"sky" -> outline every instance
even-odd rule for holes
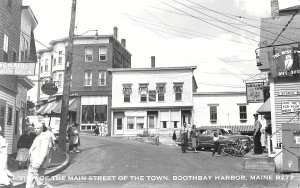
[[[193,66],[198,66],[194,73],[198,86],[198,92],[225,91],[245,91],[245,80],[259,73],[256,63],[254,50],[258,47],[260,18],[270,17],[271,11],[270,0],[77,0],[76,19],[76,25],[75,34],[82,34],[89,30],[97,30],[100,35],[113,34],[113,27],[118,27],[118,39],[126,39],[126,47],[132,55],[132,68],[149,68],[151,64],[151,56],[156,56],[156,67]],[[41,43],[36,43],[37,50],[47,48],[43,45],[49,46],[50,41],[63,38],[68,36],[69,30],[72,0],[23,0],[23,5],[29,5],[38,20],[38,25],[34,31],[36,40]],[[300,0],[279,0],[279,9],[300,5]],[[96,31],[89,31],[87,35],[94,35]]]

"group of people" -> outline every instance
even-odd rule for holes
[[[108,128],[106,120],[104,123],[99,123],[101,124],[96,123],[96,128],[94,130],[94,134],[97,136],[107,136],[108,134]]]
[[[78,150],[78,146],[80,146],[80,140],[78,127],[80,126],[76,123],[75,122],[72,126],[68,127],[67,132],[69,143],[69,153],[71,154],[75,153],[79,153],[80,151]]]

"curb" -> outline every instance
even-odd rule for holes
[[[58,173],[64,170],[69,166],[70,162],[70,157],[69,153],[65,153],[66,157],[65,161],[62,164],[55,168],[50,170],[46,170],[45,176],[53,176]],[[24,182],[20,183],[15,183],[14,182],[13,187],[20,187],[25,185],[26,183],[27,182]]]

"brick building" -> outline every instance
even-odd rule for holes
[[[1,66],[11,67],[10,63],[22,62],[23,63],[36,61],[35,49],[33,31],[37,24],[37,22],[30,8],[22,6],[22,0],[4,0],[0,2],[0,58]],[[33,83],[25,76],[13,75],[6,72],[1,72],[0,79],[0,134],[4,136],[8,142],[8,153],[10,154],[16,151],[16,143],[25,128],[26,107],[27,91],[33,87]]]
[[[71,122],[78,122],[82,131],[91,131],[95,126],[96,122],[100,123],[106,121],[110,130],[110,126],[111,91],[112,85],[111,76],[107,71],[108,68],[131,68],[131,55],[126,48],[126,40],[122,38],[120,43],[117,38],[118,32],[115,26],[113,35],[99,35],[87,36],[83,35],[79,36],[75,36],[74,40],[73,57],[72,74],[71,78],[70,95],[69,118]],[[42,50],[38,52],[40,56],[40,74],[41,83],[47,82],[51,79],[55,82],[58,88],[58,93],[52,96],[45,95],[40,89],[39,102],[40,107],[37,111],[38,114],[46,115],[54,112],[56,116],[60,116],[61,101],[63,89],[63,82],[65,62],[65,53],[68,46],[68,38],[50,41],[51,48]]]

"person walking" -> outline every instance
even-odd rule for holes
[[[12,183],[13,175],[7,168],[7,156],[8,158],[7,151],[8,145],[6,140],[1,134],[0,137],[0,172],[0,187],[13,187],[13,181]]]
[[[180,132],[181,138],[181,145],[182,153],[186,153],[187,146],[188,142],[188,129],[186,128],[186,124],[184,121],[183,126]]]
[[[16,161],[18,161],[19,162],[18,167],[18,169],[20,169],[22,168],[22,163],[24,163],[24,165],[23,167],[26,168],[28,164],[27,164],[29,156],[29,150],[33,142],[33,140],[31,136],[30,135],[31,129],[26,129],[25,133],[19,138],[17,145],[17,154]]]
[[[47,128],[46,126],[46,131],[42,131],[46,133],[49,138],[49,158],[48,156],[49,163],[49,165],[52,159],[53,154],[56,149],[56,143],[55,145],[56,138],[53,132],[52,133],[52,128],[49,124]]]
[[[258,119],[258,114],[256,113],[254,114],[253,115],[255,120],[254,125],[254,153],[255,155],[260,154],[262,153],[261,136],[261,130],[260,132],[262,125]]]
[[[219,139],[220,139],[218,132],[214,132],[214,138],[213,136],[214,145],[214,149],[212,155],[213,157],[215,153],[217,150],[218,154],[218,158],[219,157],[221,152]]]
[[[96,122],[96,128],[94,130],[94,134],[97,136],[99,136],[100,132],[99,130],[99,126]]]
[[[75,152],[78,153],[81,152],[78,149],[79,144],[80,146],[80,141],[78,129],[78,125],[77,123],[73,123],[75,124],[70,128],[69,133],[70,131],[69,137],[70,135],[69,140],[69,150],[71,154]],[[74,150],[75,148],[75,151]]]
[[[32,145],[29,150],[29,161],[30,161],[26,183],[26,188],[34,188],[35,186],[36,185],[41,187],[42,186],[46,186],[44,175],[45,175],[45,171],[49,164],[49,159],[48,161],[49,155],[49,145],[50,141],[49,137],[47,133],[43,132],[43,124],[36,124],[35,127],[35,131],[37,135]]]
[[[192,146],[194,150],[194,153],[197,153],[197,134],[196,125],[194,125],[193,124],[192,129],[190,133],[190,135],[192,142]]]

